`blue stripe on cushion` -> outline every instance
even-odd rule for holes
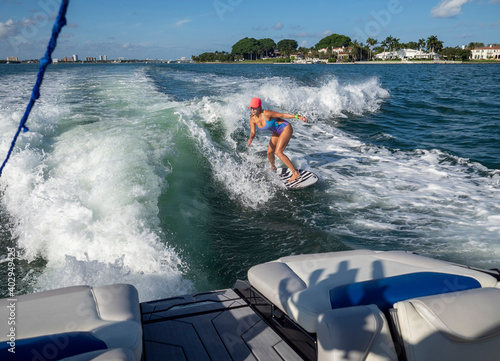
[[[101,340],[87,332],[70,332],[65,333],[41,336],[32,338],[15,340],[14,353],[8,349],[12,349],[12,344],[6,341],[0,344],[1,361],[18,361],[41,360],[60,360],[64,358],[88,352],[107,349],[107,345]]]
[[[362,305],[375,304],[384,312],[391,308],[394,303],[413,298],[459,291],[477,288],[481,288],[480,283],[473,278],[466,276],[442,273],[428,272],[419,272],[373,280],[343,285],[330,290],[330,299],[332,308],[338,308]]]

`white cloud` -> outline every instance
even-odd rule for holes
[[[276,30],[280,30],[284,27],[283,23],[279,22],[275,24],[273,28]]]
[[[17,38],[16,42],[19,42],[21,37],[25,43],[29,39],[33,39],[39,34],[41,30],[49,27],[50,25],[48,17],[42,14],[37,15],[32,17],[26,18],[20,21],[13,21],[11,18],[4,23],[0,21],[0,39]],[[68,26],[75,28],[79,26],[73,23]]]
[[[432,17],[437,17],[442,18],[455,16],[459,14],[463,5],[472,0],[442,0],[440,4],[439,4],[431,10]]]
[[[0,39],[9,37],[17,34],[18,29],[18,25],[11,19],[9,20],[8,20],[4,23],[0,22]]]
[[[189,19],[183,19],[178,21],[174,24],[177,26],[181,26],[187,23],[191,22],[191,20]]]

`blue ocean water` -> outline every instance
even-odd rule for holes
[[[237,278],[244,278],[250,266],[286,255],[360,248],[412,250],[424,255],[484,268],[500,267],[500,66],[493,64],[412,64],[298,65],[212,64],[60,65],[49,68],[37,103],[28,122],[30,132],[22,134],[0,181],[0,273],[7,273],[7,248],[13,247],[21,254],[16,263],[16,290],[17,294],[78,284],[98,285],[124,281],[136,285],[143,300],[231,286]],[[313,170],[321,180],[309,189],[293,192],[285,190],[268,170],[266,151],[270,134],[260,133],[249,148],[248,101],[256,96],[263,100],[264,108],[307,115],[309,123],[293,122],[294,136],[285,152],[297,167]],[[0,155],[6,154],[35,82],[37,66],[11,64],[0,66]],[[7,284],[0,286],[0,296],[7,295]]]

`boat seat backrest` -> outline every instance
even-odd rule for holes
[[[339,299],[338,294],[349,295],[352,290],[362,290],[366,287],[371,287],[381,280],[401,276],[401,279],[392,279],[391,282],[408,282],[404,278],[410,274],[425,273],[433,273],[430,277],[434,279],[435,287],[439,290],[442,281],[437,274],[460,275],[467,279],[468,288],[475,287],[493,287],[497,286],[497,280],[493,277],[484,273],[446,262],[403,252],[394,251],[390,252],[381,252],[366,250],[349,251],[284,257],[274,261],[254,266],[248,272],[248,280],[253,287],[307,331],[314,333],[316,329],[316,321],[319,314],[335,307],[334,302]],[[346,303],[342,307],[374,303],[373,299],[368,301]],[[416,297],[422,294],[409,293],[406,298]],[[396,302],[405,298],[393,297],[389,302]],[[411,286],[406,289],[411,291]],[[357,286],[347,286],[357,284]]]
[[[317,328],[318,361],[352,361],[356,360],[375,361],[398,361],[397,356],[391,336],[387,320],[382,312],[374,305],[367,305],[330,310],[323,313],[318,317]]]
[[[77,286],[19,296],[14,299],[0,299],[0,318],[7,319],[11,310],[10,305],[16,316],[15,331],[15,338],[17,345],[25,345],[24,350],[28,349],[43,356],[48,352],[51,359],[59,359],[89,352],[105,353],[112,349],[126,349],[132,352],[135,360],[140,360],[142,353],[142,331],[140,311],[137,290],[132,285],[119,284],[99,287]],[[0,324],[0,341],[7,345],[9,330],[7,322]]]
[[[397,333],[402,341],[406,355],[408,361],[442,361],[451,360],[455,361],[470,360],[500,360],[500,288],[481,288],[458,292],[417,298],[396,303],[391,313]]]
[[[339,286],[330,290],[330,298],[332,309],[361,305],[374,304],[381,310],[386,313],[396,302],[413,298],[437,294],[442,294],[481,287],[480,283],[475,279],[470,277],[453,274],[430,272],[417,272],[412,273],[344,285]]]

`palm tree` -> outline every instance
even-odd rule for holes
[[[393,38],[393,41],[391,45],[391,48],[393,48],[393,50],[399,50],[401,48],[400,39],[396,38]]]
[[[354,61],[358,60],[359,54],[359,44],[357,40],[354,40],[354,43],[353,41],[351,49],[349,53],[349,54],[353,61]]]
[[[383,49],[385,53],[387,47],[388,47],[389,44],[388,44],[387,40],[383,40],[381,43],[381,46]]]
[[[308,48],[304,47],[300,47],[298,48],[298,52],[299,52],[303,54],[305,58],[309,56],[308,55],[310,51]]]
[[[419,39],[417,44],[418,44],[419,51],[420,50],[422,50],[422,47],[426,45],[426,41],[423,37],[422,39]]]
[[[384,42],[386,43],[386,44],[390,49],[392,52],[392,47],[395,39],[391,35],[386,38]]]
[[[327,48],[327,52],[328,58],[331,58],[333,54],[333,48],[334,47],[330,46]]]
[[[373,38],[369,38],[365,41],[368,43],[369,47],[370,55],[369,54],[369,59],[371,59],[371,55],[372,49],[378,42],[379,41]]]
[[[437,36],[433,35],[431,35],[427,40],[427,49],[428,51],[431,50],[431,52],[437,52],[443,49],[443,42],[438,40]]]

